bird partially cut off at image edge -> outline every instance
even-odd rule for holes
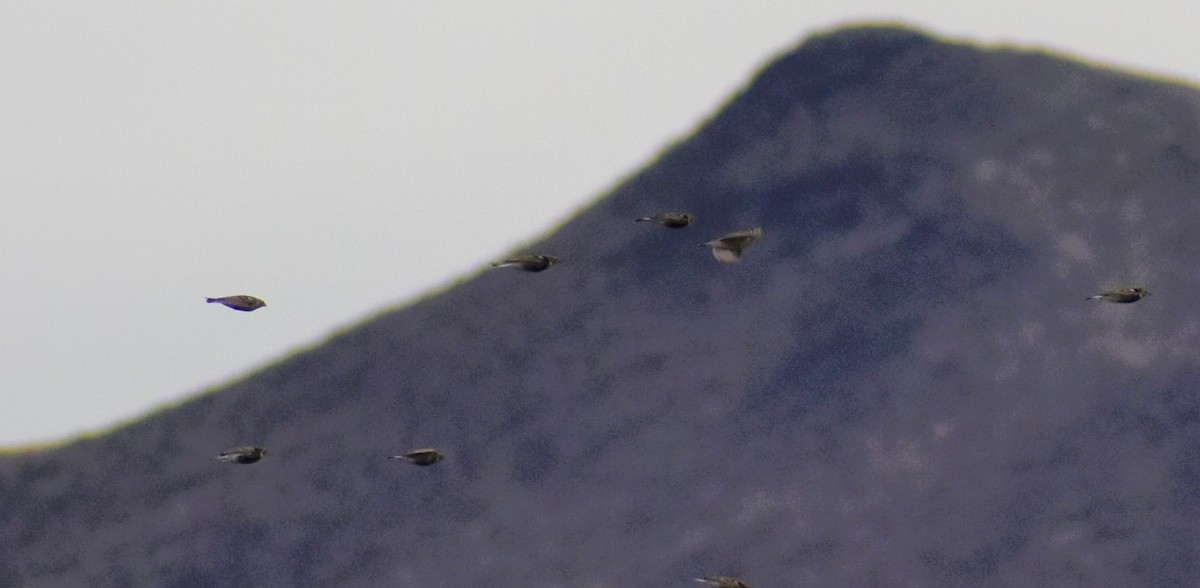
[[[215,459],[231,463],[242,464],[250,464],[260,461],[268,452],[265,448],[249,446],[233,448],[219,454]]]
[[[735,263],[739,261],[744,250],[759,239],[763,233],[762,228],[753,229],[731,233],[716,240],[701,244],[703,246],[712,248],[713,255],[718,260],[725,263]]]
[[[501,262],[492,263],[492,268],[508,267],[512,267],[531,272],[540,272],[547,269],[559,261],[559,258],[551,255],[544,255],[538,254],[508,259]]]
[[[708,584],[717,588],[750,588],[748,584],[740,580],[733,578],[718,576],[708,576],[701,578],[694,578],[698,582]]]
[[[1151,294],[1147,289],[1139,287],[1126,287],[1109,290],[1093,296],[1086,298],[1086,300],[1102,300],[1114,303],[1134,303]]]
[[[682,228],[687,226],[694,220],[694,216],[688,213],[672,212],[666,212],[653,215],[654,216],[636,218],[634,222],[653,222],[664,225],[669,228]]]
[[[403,455],[389,456],[389,459],[401,459],[409,462],[415,465],[424,466],[433,465],[445,459],[445,456],[433,448],[426,448],[412,451]]]
[[[245,312],[249,312],[266,306],[266,303],[261,299],[253,296],[243,295],[230,296],[214,298],[210,297],[205,298],[207,303],[218,303],[233,309]]]

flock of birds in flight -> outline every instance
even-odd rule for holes
[[[763,236],[762,228],[756,228],[734,232],[700,245],[710,248],[715,258],[724,263],[736,263],[740,260],[744,251]],[[491,264],[493,268],[510,267],[529,272],[543,272],[559,261],[558,257],[545,254],[533,254],[507,259]],[[1151,294],[1147,289],[1140,287],[1121,287],[1102,292],[1085,299],[1127,304],[1136,302]],[[265,448],[253,446],[234,447],[222,453],[215,459],[238,464],[251,464],[259,461],[268,454]],[[245,295],[235,295],[217,298],[207,298],[207,303],[218,303],[239,311],[249,312],[267,306],[261,298]],[[635,222],[654,222],[673,229],[685,228],[691,224],[695,218],[692,214],[679,212],[666,212],[647,217],[636,218]],[[433,448],[422,448],[400,455],[389,456],[389,459],[400,459],[419,466],[431,466],[445,459],[445,455]],[[719,588],[751,588],[743,580],[721,576],[706,576],[694,580]]]
[[[762,228],[756,228],[731,233],[700,245],[710,248],[715,258],[724,263],[735,263],[739,261],[745,249],[762,237]],[[493,268],[510,267],[529,272],[543,272],[559,261],[557,256],[542,254],[534,254],[507,259],[491,264]],[[266,448],[255,446],[242,446],[229,449],[219,454],[215,459],[234,464],[253,464],[263,459],[268,453]],[[238,311],[250,312],[267,306],[266,302],[258,297],[247,295],[234,295],[206,299],[206,303],[217,303]],[[654,222],[673,229],[684,228],[691,224],[695,218],[693,214],[678,212],[665,212],[646,217],[635,218],[635,222]],[[400,459],[418,466],[431,466],[445,459],[445,455],[433,448],[422,448],[400,455],[389,456],[389,459]],[[739,579],[721,576],[706,576],[694,580],[719,588],[750,588],[748,584]]]

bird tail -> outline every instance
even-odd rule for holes
[[[401,455],[396,455],[394,456],[389,456],[388,459],[399,459],[408,461],[412,461],[412,459],[407,456]]]
[[[493,262],[491,265],[492,268],[497,268],[510,266],[515,264],[512,262],[504,261],[506,262]]]
[[[648,217],[641,217],[635,219],[635,222],[652,222],[653,220],[652,218]]]
[[[216,298],[206,297],[206,302],[209,303],[213,303],[220,302],[220,300]]]
[[[1104,298],[1104,296],[1102,295],[1095,295],[1084,299],[1087,300],[1095,300]]]

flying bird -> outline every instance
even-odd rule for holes
[[[219,303],[230,308],[241,311],[248,312],[267,306],[265,302],[257,297],[245,295],[236,295],[217,298],[206,298],[207,303]]]
[[[546,270],[552,265],[558,262],[560,259],[554,256],[537,254],[508,259],[501,262],[492,263],[492,268],[507,267],[514,267],[525,271],[534,272],[540,272]]]
[[[1142,287],[1125,287],[1109,290],[1085,299],[1087,300],[1103,300],[1115,303],[1131,303],[1136,302],[1152,293]]]
[[[216,459],[230,463],[245,464],[251,464],[259,461],[267,454],[267,450],[263,448],[246,446],[233,448],[221,453]]]
[[[742,581],[734,578],[717,576],[708,576],[701,578],[695,578],[697,582],[708,584],[717,588],[750,588],[749,585]]]
[[[711,247],[714,257],[718,260],[725,263],[735,263],[739,261],[744,250],[759,239],[762,235],[761,227],[748,230],[735,232],[713,241],[701,244],[700,246]]]
[[[433,448],[426,448],[412,451],[403,455],[390,456],[389,459],[402,459],[419,466],[427,466],[435,464],[445,459],[445,456]]]
[[[694,220],[694,216],[688,213],[672,212],[666,212],[647,217],[636,218],[634,222],[655,222],[670,228],[682,228],[687,226]]]

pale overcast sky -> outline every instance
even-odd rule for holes
[[[1000,3],[819,1],[633,1],[280,0],[109,2],[43,0],[0,4],[0,301],[4,319],[0,334],[0,447],[45,441],[98,430],[222,383],[470,272],[550,228],[692,130],[772,57],[810,34],[852,21],[899,20],[954,38],[1064,50],[1074,56],[1200,81],[1197,2],[1120,3],[1020,0]],[[262,296],[269,308],[246,314],[204,303],[204,297],[239,293]]]

